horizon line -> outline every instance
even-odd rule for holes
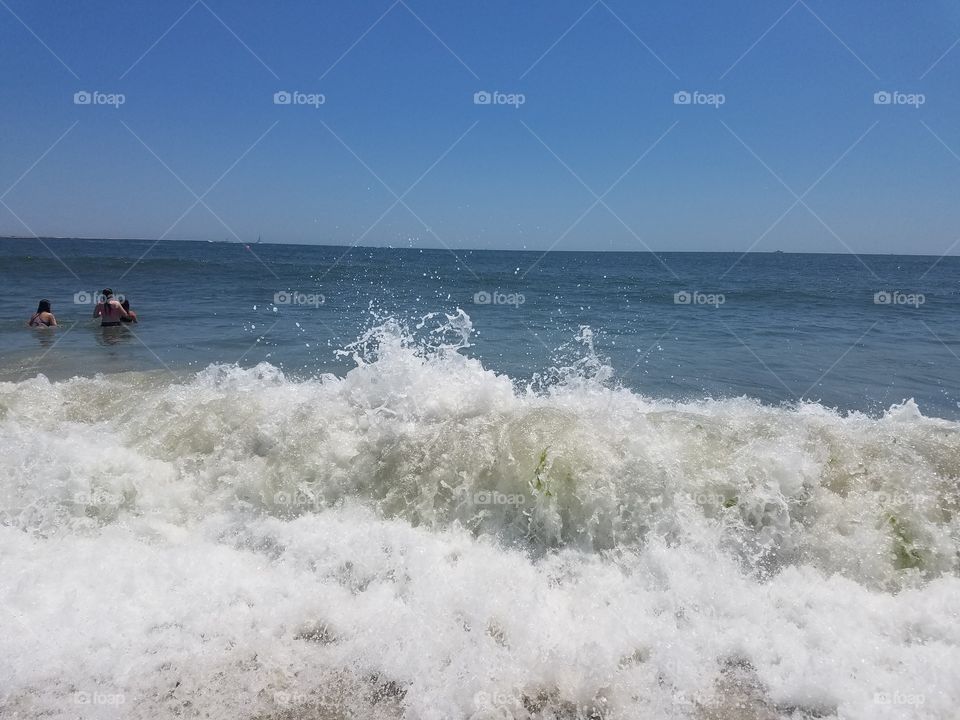
[[[568,249],[553,249],[545,251],[537,249],[495,248],[445,248],[447,247],[356,245],[345,244],[254,241],[224,240],[164,239],[117,237],[37,236],[0,235],[0,241],[9,240],[72,240],[88,242],[115,242],[122,241],[152,243],[189,243],[248,246],[257,245],[339,248],[382,250],[423,250],[441,252],[505,252],[550,254],[555,253],[585,253],[598,254],[602,253],[641,254],[717,254],[762,255],[777,254],[859,256],[898,256],[946,258],[960,256],[955,253],[936,254],[903,252],[817,252],[779,249],[771,250],[613,250],[599,249],[582,250]]]

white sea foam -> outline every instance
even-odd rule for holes
[[[344,378],[291,379],[267,364],[248,370],[217,365],[180,381],[142,373],[51,383],[42,377],[0,386],[0,715],[29,717],[210,717],[605,718],[949,718],[960,705],[960,621],[958,615],[960,425],[923,416],[911,401],[892,408],[882,418],[841,414],[814,404],[778,408],[743,399],[678,403],[647,398],[614,386],[583,331],[581,354],[524,389],[457,352],[469,343],[470,320],[463,313],[410,328],[386,319],[348,348],[358,366]]]

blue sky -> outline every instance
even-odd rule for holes
[[[954,2],[780,0],[724,3],[557,0],[538,2],[382,0],[336,3],[264,3],[199,0],[64,3],[56,0],[4,0],[0,5],[0,234],[250,240],[262,233],[264,241],[463,248],[669,250],[957,253],[960,236],[960,95],[960,7]],[[523,105],[474,103],[478,91],[523,94]],[[278,91],[323,94],[323,104],[274,104]],[[80,91],[124,95],[123,105],[74,103]],[[675,93],[685,91],[724,96],[721,104],[675,104]],[[890,104],[875,104],[874,94],[901,92]]]

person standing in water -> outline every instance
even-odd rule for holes
[[[39,303],[36,313],[32,316],[28,322],[29,327],[57,327],[56,319],[51,310],[51,303],[46,299],[42,299]]]
[[[126,323],[137,323],[138,321],[136,312],[130,309],[130,305],[129,300],[125,298],[121,304],[121,307],[126,311],[127,315],[126,317],[121,317],[121,322]]]
[[[101,327],[107,327],[120,326],[123,318],[127,318],[130,316],[120,303],[113,297],[113,293],[111,289],[107,288],[101,292],[101,301],[96,304],[92,316],[101,318]]]

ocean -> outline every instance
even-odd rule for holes
[[[0,716],[66,718],[554,718],[813,719],[957,718],[960,679],[960,257],[696,253],[518,252],[51,239],[0,241],[0,676]],[[139,324],[99,329],[91,305],[103,286],[129,299]],[[59,329],[24,327],[40,298],[50,299]]]

